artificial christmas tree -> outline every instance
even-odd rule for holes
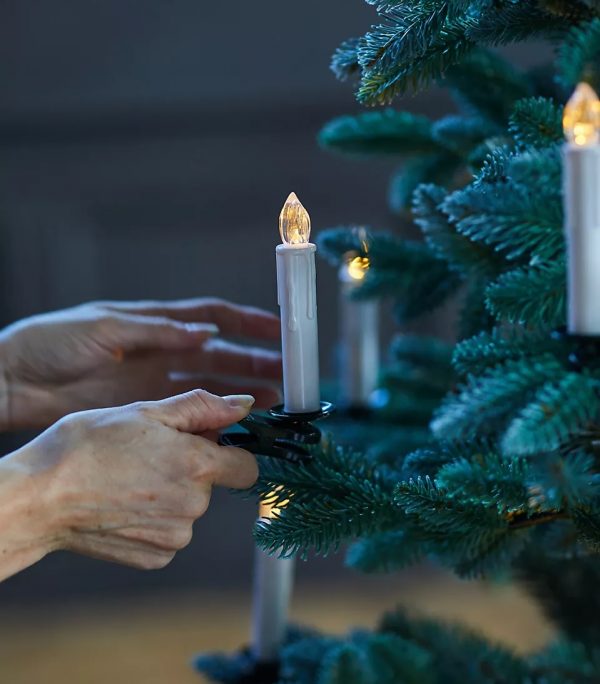
[[[357,100],[366,105],[385,105],[399,96],[438,82],[454,95],[461,113],[437,121],[391,109],[379,109],[331,121],[321,132],[320,143],[328,149],[355,154],[400,154],[411,158],[391,184],[390,201],[395,212],[410,210],[425,240],[413,242],[375,232],[368,237],[370,266],[354,296],[394,298],[397,320],[406,322],[456,297],[461,302],[457,344],[453,348],[435,340],[401,336],[393,343],[392,358],[381,379],[388,398],[376,419],[351,428],[356,441],[340,428],[340,442],[355,441],[354,448],[326,441],[309,463],[293,464],[264,457],[256,493],[276,504],[287,502],[274,520],[256,527],[256,540],[264,549],[287,554],[323,553],[355,539],[348,553],[349,564],[366,572],[391,571],[430,556],[468,578],[509,570],[533,592],[563,634],[559,642],[533,657],[521,658],[463,629],[410,619],[396,611],[385,616],[376,632],[357,631],[344,639],[307,632],[293,633],[281,653],[280,681],[290,684],[568,684],[600,682],[600,602],[595,597],[600,578],[600,449],[600,337],[569,334],[565,329],[567,268],[562,190],[563,106],[579,82],[600,86],[600,2],[593,0],[369,0],[383,19],[363,37],[345,42],[334,55],[333,69],[338,77],[358,79]],[[555,66],[521,71],[494,51],[495,46],[541,38],[557,46]],[[321,234],[320,249],[336,263],[365,249],[355,230],[338,229]],[[240,678],[235,660],[203,658],[199,665],[218,681],[233,682]]]

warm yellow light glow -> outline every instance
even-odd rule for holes
[[[368,257],[356,256],[348,261],[347,266],[349,276],[355,280],[363,280],[370,266],[370,261]]]
[[[264,518],[271,519],[277,516],[281,509],[287,505],[289,501],[287,500],[280,502],[276,507],[272,502],[278,489],[282,487],[278,487],[264,499],[259,502],[259,517]]]
[[[568,141],[578,146],[586,146],[596,144],[600,141],[600,101],[594,90],[586,83],[580,83],[565,107],[563,119],[563,128]]]
[[[293,191],[288,197],[281,211],[279,219],[279,228],[282,240],[285,244],[294,245],[307,244],[309,241],[311,225],[309,215]]]

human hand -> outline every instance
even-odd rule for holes
[[[244,489],[254,483],[258,472],[255,457],[240,448],[218,446],[211,438],[217,430],[239,421],[248,414],[254,398],[242,395],[221,398],[199,390],[162,401],[138,403],[114,409],[93,410],[67,416],[22,449],[0,460],[0,580],[38,560],[52,550],[63,549],[144,569],[162,568],[191,540],[193,522],[207,510],[213,484]]]
[[[279,352],[227,342],[216,335],[277,341],[280,334],[278,318],[260,309],[240,306],[216,299],[194,299],[171,302],[142,302],[132,303],[98,302],[24,319],[0,332],[0,367],[6,385],[0,393],[0,425],[8,429],[41,428],[70,413],[87,409],[119,405],[135,401],[159,399],[200,387],[219,395],[246,393],[254,395],[258,407],[269,407],[279,400],[278,386],[281,376],[281,362]]]

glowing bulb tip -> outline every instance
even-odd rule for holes
[[[567,140],[573,144],[581,147],[597,144],[600,140],[600,101],[594,90],[589,84],[582,82],[577,87],[565,107],[563,119],[563,127]]]
[[[279,228],[281,237],[284,244],[295,246],[300,246],[309,243],[310,231],[311,227],[310,216],[294,192],[291,192],[288,197],[281,211],[279,218]]]

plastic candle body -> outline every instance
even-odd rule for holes
[[[270,555],[256,547],[255,554],[255,562],[253,595],[252,654],[258,662],[271,662],[279,659],[279,651],[285,640],[288,618],[288,613],[293,584],[295,561],[291,558],[280,558]],[[272,517],[272,511],[269,505],[261,504],[259,514],[262,519]]]
[[[284,243],[276,247],[278,299],[281,316],[282,348],[284,395],[284,410],[290,413],[310,413],[319,409],[320,403],[315,255],[316,247],[308,241],[310,232],[310,220],[308,214],[293,192],[284,205],[280,217],[280,231]]]
[[[368,259],[364,257],[355,257],[340,268],[339,276],[341,288],[340,317],[339,378],[342,403],[349,407],[363,408],[368,404],[370,395],[376,387],[379,367],[379,303],[375,300],[355,300],[351,298],[352,293],[360,284],[368,267]]]
[[[600,335],[600,147],[599,142],[600,120],[600,102],[591,88],[585,84],[581,84],[565,108],[564,127],[568,141],[564,149],[564,189],[565,227],[568,261],[568,329],[570,333],[582,335]]]

